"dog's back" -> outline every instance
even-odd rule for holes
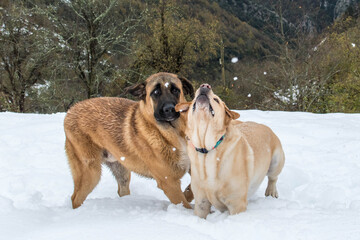
[[[134,111],[134,109],[138,104],[138,103],[127,99],[106,97],[96,98],[85,100],[76,104],[71,108],[67,112],[64,122],[64,127],[66,135],[67,136],[80,131],[83,132],[96,131],[99,126],[103,126],[112,125],[108,127],[113,129],[113,127],[122,128],[122,125],[118,125],[118,123],[125,123],[125,119],[129,111]],[[104,130],[106,131],[106,126]]]

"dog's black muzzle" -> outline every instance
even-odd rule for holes
[[[175,111],[175,104],[170,102],[166,102],[168,103],[164,103],[155,114],[155,118],[159,121],[163,121],[170,122],[175,120],[180,117],[180,113]]]

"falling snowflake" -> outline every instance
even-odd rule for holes
[[[247,96],[248,97],[250,98],[252,96],[250,92]]]
[[[267,72],[264,72],[264,75],[267,75]]]
[[[234,63],[238,62],[238,58],[237,57],[233,57],[231,60],[232,63]]]
[[[352,47],[355,47],[357,45],[355,43],[351,43]]]
[[[166,179],[169,177],[165,176],[165,180]]]
[[[121,161],[125,161],[125,157],[121,157],[120,159]]]
[[[217,161],[220,161],[220,158],[217,158]]]
[[[238,80],[238,77],[234,77],[233,79],[234,81]]]
[[[167,89],[169,86],[169,82],[167,82],[164,84]]]
[[[175,146],[173,149],[172,147],[172,151],[176,151],[176,150]]]

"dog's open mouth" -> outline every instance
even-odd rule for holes
[[[216,115],[213,109],[209,99],[207,95],[205,94],[199,94],[197,98],[196,99],[195,103],[193,105],[193,111],[195,111],[197,107],[200,109],[204,109],[204,110],[208,109],[212,116]]]

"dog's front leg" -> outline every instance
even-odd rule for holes
[[[239,194],[239,196],[235,196],[228,198],[225,202],[231,216],[232,215],[237,214],[245,211],[246,210],[248,201],[247,200],[247,192],[246,192],[242,194]]]
[[[194,179],[192,179],[192,186],[194,194],[195,200],[195,206],[194,211],[195,215],[196,215],[202,218],[206,218],[207,216],[210,212],[211,204],[206,195],[206,192],[197,185],[198,181],[194,181]],[[196,176],[193,177],[196,178]]]
[[[157,181],[157,186],[164,191],[165,194],[173,204],[178,204],[182,203],[185,208],[191,209],[191,207],[189,203],[186,199],[181,189],[181,183],[179,178],[175,177],[177,175],[172,172],[172,169],[167,166],[169,165],[161,161],[157,162],[152,164],[148,164],[152,177]]]
[[[185,208],[191,209],[191,207],[188,201],[186,200],[185,196],[181,190],[181,186],[180,181],[179,179],[173,179],[170,177],[164,177],[162,178],[155,178],[157,182],[159,188],[163,190],[165,194],[173,204],[178,204],[182,203]]]
[[[197,193],[195,196],[195,207],[194,211],[195,215],[196,215],[202,218],[206,218],[207,216],[210,212],[211,204],[207,198],[206,198],[205,194]]]

